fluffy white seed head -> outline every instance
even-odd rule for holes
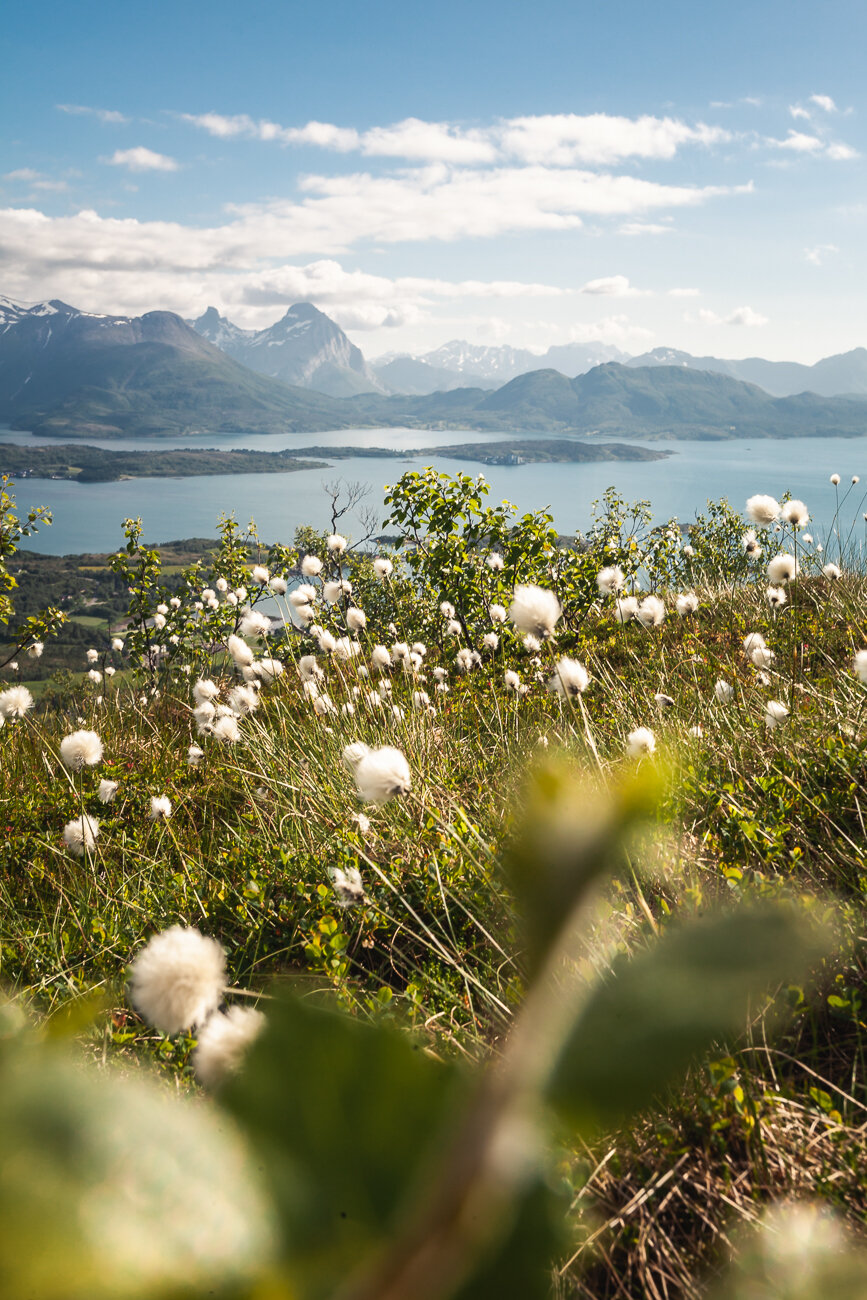
[[[634,615],[636,619],[643,627],[647,628],[660,626],[665,618],[665,606],[663,601],[655,595],[648,595],[639,605]]]
[[[505,607],[499,604],[492,604],[490,608],[490,616],[492,621],[498,624],[502,624],[506,621],[507,613]]]
[[[440,603],[439,609],[442,616],[447,620],[453,620],[455,617],[455,608],[449,601],[445,600]]]
[[[348,637],[342,637],[337,639],[334,648],[334,653],[336,658],[343,661],[349,661],[361,653],[361,645],[356,641],[352,640]]]
[[[693,592],[687,592],[677,596],[675,604],[677,614],[681,616],[686,616],[695,612],[699,606],[699,597]]]
[[[63,839],[66,846],[73,855],[78,857],[83,856],[85,850],[92,850],[95,846],[99,831],[99,821],[85,813],[65,824],[63,832]]]
[[[483,636],[482,643],[484,648],[493,651],[497,649],[499,644],[499,637],[497,633],[493,632],[488,632]]]
[[[376,575],[380,580],[384,580],[390,576],[393,571],[393,565],[391,561],[383,557],[377,557],[373,562],[373,568]]]
[[[60,744],[60,755],[64,764],[72,770],[80,770],[86,766],[93,766],[99,763],[103,756],[103,744],[98,734],[90,730],[79,730],[64,737]]]
[[[203,1024],[219,1005],[226,982],[225,955],[222,945],[193,928],[186,928],[178,925],[155,935],[136,956],[130,967],[129,990],[132,1005],[145,1021],[168,1036]]]
[[[161,630],[165,628],[166,624],[166,619],[164,615],[160,613],[155,613],[152,620],[154,628]]]
[[[87,650],[86,654],[86,658],[89,663],[94,663],[98,661],[99,657],[99,652],[95,649],[92,648]]]
[[[118,789],[118,782],[107,779],[102,779],[97,790],[97,797],[103,804],[107,804],[113,801]]]
[[[242,717],[254,712],[259,706],[260,700],[258,691],[250,685],[236,685],[229,691],[228,698],[229,706],[236,715]]]
[[[44,643],[40,641],[35,641],[29,646],[27,648],[25,652],[29,658],[36,659],[42,656],[44,648]]]
[[[338,533],[327,536],[326,543],[329,553],[334,554],[341,554],[346,550],[347,544],[347,539]]]
[[[194,701],[197,705],[207,701],[211,701],[215,699],[219,696],[219,688],[211,679],[200,679],[194,684],[192,692]]]
[[[241,737],[241,732],[237,717],[227,715],[217,718],[211,727],[211,732],[215,739],[227,744],[237,743]],[[246,689],[240,687],[236,689]]]
[[[780,504],[776,499],[768,495],[757,494],[749,498],[746,504],[746,511],[751,521],[761,526],[768,526],[772,524],[780,517]]]
[[[0,714],[5,720],[23,717],[28,711],[34,707],[34,700],[29,690],[23,686],[14,686],[0,692]]]
[[[487,556],[486,561],[489,568],[494,572],[499,572],[503,570],[504,566],[504,561],[502,555],[497,552],[492,552]]]
[[[756,632],[751,632],[746,635],[743,640],[743,646],[745,654],[749,656],[755,648],[766,646],[765,640],[763,634]]]
[[[322,562],[318,557],[311,555],[305,555],[302,560],[300,565],[301,573],[307,577],[315,577],[322,571]]]
[[[326,601],[330,604],[334,604],[338,602],[342,593],[342,588],[340,580],[329,580],[324,583],[323,592]]]
[[[562,613],[560,601],[554,592],[535,585],[518,585],[515,590],[509,610],[509,617],[517,629],[539,638],[544,638],[553,636],[556,625]]]
[[[200,765],[204,759],[205,755],[204,751],[199,747],[195,745],[190,745],[188,751],[187,760],[187,764],[192,767],[196,767]]]
[[[242,636],[265,636],[271,631],[271,620],[265,615],[256,610],[248,609],[243,611],[239,623],[239,631]]]
[[[317,593],[315,587],[308,583],[298,584],[288,596],[289,603],[298,608],[311,603],[316,597]]]
[[[590,675],[585,666],[580,662],[568,657],[562,657],[555,666],[555,671],[549,683],[549,689],[565,698],[575,698],[585,692],[590,680]]]
[[[95,684],[99,684],[102,680],[102,675],[97,669],[92,669],[88,671],[87,676],[88,680]]]
[[[350,607],[346,612],[346,618],[347,626],[352,633],[356,633],[365,628],[367,623],[367,619],[366,615],[360,608],[354,607]]]
[[[265,1016],[259,1011],[250,1007],[231,1006],[224,1011],[209,1015],[197,1036],[197,1045],[191,1059],[195,1074],[204,1087],[213,1089],[239,1070],[250,1047],[265,1027]]]
[[[835,486],[839,485],[841,479],[839,473],[835,473],[830,476],[830,480],[831,484]]]
[[[380,645],[376,645],[371,652],[371,665],[379,671],[383,672],[391,666],[391,654],[387,647]]]
[[[867,684],[867,649],[862,649],[855,653],[853,661],[853,671],[862,683]]]
[[[255,565],[251,571],[251,577],[252,581],[262,586],[269,582],[270,574],[268,568],[261,565]]]
[[[639,602],[636,596],[627,596],[615,602],[614,615],[617,622],[624,624],[635,618],[639,607]]]
[[[362,904],[364,900],[364,890],[360,870],[356,867],[351,867],[345,872],[339,868],[331,868],[329,872],[335,892],[339,906],[344,907],[356,906]]]
[[[230,634],[227,641],[227,647],[230,654],[236,665],[241,666],[250,665],[253,661],[254,655],[252,650],[241,637],[235,634]]]
[[[837,581],[842,577],[842,571],[836,564],[829,562],[824,566],[822,571],[824,576],[830,580]]]
[[[789,710],[786,705],[778,701],[768,701],[765,706],[765,714],[764,719],[767,730],[773,730],[785,722],[789,715]]]
[[[653,754],[656,748],[656,739],[652,730],[645,727],[638,727],[627,735],[626,753],[631,758],[637,758]]]
[[[781,513],[783,520],[788,523],[794,528],[803,528],[809,521],[809,513],[804,502],[797,499],[791,499],[783,505]]]
[[[767,574],[771,584],[778,585],[784,582],[790,581],[796,577],[798,572],[798,567],[795,557],[785,552],[781,552],[770,560],[767,567]]]
[[[346,746],[342,752],[342,758],[345,764],[353,771],[357,765],[366,755],[370,753],[370,747],[363,742],[357,741]],[[378,696],[374,696],[378,704],[380,702]]]
[[[750,653],[750,659],[754,666],[760,670],[768,669],[772,664],[775,658],[775,653],[766,646],[756,646]]]
[[[769,586],[766,592],[766,598],[771,607],[776,608],[783,606],[787,599],[785,590],[781,587]]]
[[[406,758],[400,751],[390,746],[368,751],[354,766],[354,775],[359,795],[365,802],[382,803],[407,793],[411,787],[411,775]]]
[[[521,686],[521,679],[518,673],[508,668],[504,673],[504,683],[507,689],[517,693]]]
[[[172,808],[170,799],[166,795],[160,796],[152,796],[150,800],[150,807],[149,816],[152,821],[158,822],[167,820],[171,815]]]
[[[120,638],[116,637],[111,640],[111,649],[115,652],[122,652],[124,648],[124,641]]]
[[[625,573],[617,566],[610,566],[603,568],[597,575],[596,580],[600,595],[613,595],[622,589],[625,581]]]
[[[268,656],[254,661],[249,667],[257,679],[267,686],[271,684],[284,674],[284,664],[279,660]]]

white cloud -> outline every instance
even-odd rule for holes
[[[843,143],[836,143],[828,146],[826,153],[829,158],[836,161],[848,161],[859,157],[858,151],[850,146]]]
[[[636,221],[624,222],[618,229],[618,233],[630,237],[634,237],[642,235],[661,235],[672,233],[673,227],[665,224]]]
[[[838,111],[835,102],[830,96],[819,94],[814,94],[810,96],[810,102],[815,104],[826,113],[833,113]]]
[[[596,341],[620,344],[636,341],[645,341],[653,338],[653,331],[645,327],[634,324],[626,315],[612,315],[593,322],[573,324],[566,332],[566,340],[570,342],[592,342]],[[563,341],[563,330],[557,326],[556,332],[557,342]]]
[[[699,309],[696,319],[701,323],[708,325],[720,325],[750,327],[760,327],[768,324],[768,318],[746,305],[735,309],[726,316],[721,316],[709,309]],[[694,323],[694,318],[687,314],[683,319],[688,323]]]
[[[87,115],[96,117],[99,121],[105,124],[124,124],[129,122],[130,118],[118,111],[71,104],[57,104],[58,110],[69,115]]]
[[[4,179],[15,182],[33,182],[39,180],[43,174],[30,168],[19,168],[4,174]]]
[[[823,265],[829,256],[838,253],[840,250],[836,245],[830,243],[826,244],[821,244],[804,250],[804,255],[806,260],[815,266],[819,266]]]
[[[584,284],[579,291],[582,294],[598,296],[632,297],[648,295],[649,291],[638,289],[630,284],[629,279],[622,274],[594,279]]]
[[[21,168],[9,172],[4,175],[3,179],[14,182],[25,183],[29,185],[31,189],[46,192],[63,192],[69,189],[68,184],[65,180],[54,180],[47,177],[42,173],[30,168]]]
[[[790,129],[787,137],[783,140],[769,138],[767,143],[773,146],[799,153],[815,153],[824,150],[824,143],[819,137],[795,131]]]
[[[512,159],[527,163],[572,167],[578,164],[609,165],[628,158],[671,159],[682,145],[693,144],[708,146],[732,139],[728,130],[700,123],[694,126],[672,118],[659,118],[647,115],[635,119],[605,114],[570,114],[525,116],[503,120],[490,126],[466,128],[447,122],[428,122],[415,118],[362,132],[332,124],[311,122],[302,127],[288,127],[244,115],[226,116],[214,113],[179,115],[181,119],[220,138],[242,137],[288,144],[312,145],[342,152],[357,150],[367,156],[395,157],[415,161],[476,165]]]
[[[688,288],[673,288],[667,291],[668,296],[676,298],[692,298],[700,296],[700,289],[686,287]]]
[[[113,166],[123,166],[134,172],[154,171],[173,172],[179,170],[179,165],[174,158],[153,151],[143,146],[139,146],[124,150],[116,150],[112,156],[104,161]]]
[[[789,108],[789,112],[792,117],[796,119],[811,120],[811,113],[805,107],[798,105],[791,105]]]

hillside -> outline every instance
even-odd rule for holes
[[[845,353],[824,358],[812,365],[783,361],[771,361],[756,357],[739,360],[729,360],[706,356],[697,357],[676,349],[661,347],[625,362],[629,367],[674,366],[720,373],[742,381],[758,385],[773,396],[788,396],[808,392],[822,396],[867,395],[867,349],[860,347]]]

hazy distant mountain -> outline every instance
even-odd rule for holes
[[[775,397],[810,392],[825,396],[867,394],[867,349],[859,348],[823,359],[812,365],[789,362],[778,362],[757,358],[730,360],[711,357],[696,357],[686,352],[670,348],[660,347],[625,362],[629,367],[674,366],[721,373],[742,381],[757,384]]]
[[[454,340],[430,352],[416,356],[397,354],[380,358],[374,368],[386,385],[398,392],[421,394],[450,390],[463,384],[489,388],[498,386],[521,374],[537,370],[555,368],[570,377],[585,372],[593,366],[612,360],[625,360],[628,355],[612,345],[600,343],[572,343],[552,346],[542,355],[504,345],[475,345],[462,340]]]
[[[247,370],[200,336],[175,314],[155,311],[136,318],[83,313],[57,299],[28,307],[0,300],[0,418],[19,428],[67,436],[249,431],[274,432],[336,428],[351,422],[338,404],[315,394],[285,386]]]
[[[341,328],[327,316],[309,303],[300,303],[290,308],[282,318],[266,329],[257,331],[243,330],[222,316],[212,307],[191,324],[197,332],[237,361],[255,371],[290,385],[312,389],[336,397],[344,397],[363,392],[383,391],[384,386],[367,364],[360,350],[351,343]]]
[[[434,366],[423,360],[409,356],[399,356],[373,368],[386,389],[394,393],[412,395],[423,395],[467,386],[468,375]],[[496,381],[472,375],[472,383],[478,386],[488,388],[496,387]]]

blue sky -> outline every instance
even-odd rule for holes
[[[310,299],[339,321],[369,356],[396,350],[422,351],[454,337],[543,349],[552,343],[599,338],[634,353],[662,344],[726,356],[762,355],[808,361],[867,342],[864,48],[867,44],[867,7],[862,3],[679,4],[441,3],[437,5],[151,2],[142,6],[52,2],[7,11],[0,174],[0,292],[27,302],[54,295],[90,310],[137,312],[162,307],[194,316],[211,303],[248,328],[268,324],[297,299]]]

